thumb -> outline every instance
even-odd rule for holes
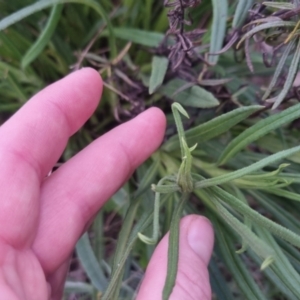
[[[176,283],[173,289],[170,299],[175,300],[190,299],[188,300],[198,299],[207,300],[211,299],[211,291],[207,267],[212,253],[214,237],[211,223],[204,217],[196,215],[190,215],[183,218],[180,223],[179,257],[178,268]],[[147,268],[145,276],[140,288],[137,299],[139,300],[162,299],[162,293],[165,282],[167,271],[167,259],[169,234],[167,234],[160,242],[155,250]]]

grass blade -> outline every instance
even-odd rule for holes
[[[168,68],[169,60],[165,57],[153,56],[152,63],[152,70],[150,78],[149,87],[149,94],[151,94],[155,92],[162,84],[166,74]]]
[[[41,0],[18,11],[1,20],[0,23],[0,31],[6,28],[31,15],[32,14],[57,4],[70,3],[74,3],[83,4],[88,6],[92,8],[103,17],[107,25],[109,32],[110,49],[113,57],[117,56],[117,51],[115,41],[114,31],[109,18],[100,3],[93,0]]]
[[[55,5],[52,9],[51,14],[47,23],[44,29],[37,40],[30,48],[25,54],[23,58],[22,59],[21,64],[22,68],[26,68],[31,62],[35,60],[38,55],[42,52],[51,38],[57,26],[59,20],[61,16],[62,8],[63,10],[63,5]]]
[[[221,165],[228,161],[231,158],[242,149],[254,141],[260,138],[275,129],[296,119],[300,117],[300,104],[297,104],[277,114],[273,115],[261,120],[254,125],[247,129],[233,140],[229,144],[224,150],[221,155],[218,161],[218,164]]]

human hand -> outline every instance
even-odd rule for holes
[[[97,71],[87,68],[72,74],[45,89],[36,95],[28,102],[8,121],[0,129],[0,196],[0,291],[1,299],[9,300],[18,299],[26,300],[61,299],[70,256],[77,241],[100,208],[123,184],[129,178],[133,171],[159,147],[163,137],[165,126],[164,113],[153,107],[132,120],[112,130],[95,141],[63,165],[50,176],[46,176],[57,161],[65,148],[68,138],[78,130],[91,115],[96,108],[102,91],[102,83]],[[213,239],[212,227],[205,218],[195,216],[189,216],[182,219],[181,226],[179,271],[172,299],[211,299],[207,269],[207,265],[212,251]],[[151,260],[139,293],[138,299],[160,299],[166,271],[168,238],[164,237],[158,246]],[[188,241],[198,250],[194,252]]]

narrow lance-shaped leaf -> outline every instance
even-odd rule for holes
[[[162,84],[166,74],[168,67],[169,62],[167,58],[165,57],[153,56],[152,61],[152,70],[150,78],[149,87],[149,94],[151,94],[157,90]]]
[[[264,1],[263,4],[264,5],[268,7],[274,8],[281,9],[291,10],[296,8],[295,4],[291,3],[272,2],[270,1]]]
[[[209,121],[205,123],[188,130],[185,132],[186,140],[189,145],[201,142],[215,137],[227,131],[235,125],[242,121],[252,114],[263,108],[263,106],[254,105],[252,106],[238,108],[228,113],[224,114]],[[176,150],[179,146],[178,135],[173,136],[164,144],[163,149],[166,151],[171,151]]]
[[[130,242],[129,239],[131,234],[130,232],[134,223],[138,208],[140,204],[139,198],[143,193],[148,186],[152,183],[156,175],[158,170],[159,162],[155,160],[149,168],[143,177],[136,192],[134,194],[127,212],[122,224],[122,228],[119,234],[117,245],[114,256],[113,265],[111,274],[111,278],[108,286],[103,297],[103,300],[107,300],[112,299],[112,295],[114,295],[115,291],[119,291],[122,281],[124,266],[125,262],[134,243],[135,239]]]
[[[123,252],[119,252],[117,264],[116,269],[112,270],[111,279],[109,283],[108,287],[103,296],[103,300],[107,300],[114,299],[113,296],[116,290],[119,291],[122,281],[123,272],[125,264],[130,253],[138,236],[138,232],[142,232],[150,225],[153,218],[153,211],[146,211],[141,217],[135,225],[129,237],[126,241],[125,247],[123,248]],[[170,195],[164,195],[163,199],[161,200],[161,204],[165,203],[165,201],[169,199]],[[131,208],[127,211],[131,213]],[[122,234],[123,230],[120,233]],[[136,202],[139,203],[139,201]],[[119,240],[118,243],[119,245]]]
[[[249,38],[260,31],[271,28],[278,27],[292,27],[296,26],[296,22],[290,21],[281,21],[277,20],[272,22],[271,21],[263,24],[261,24],[255,27],[246,33],[241,39],[237,45],[237,48],[240,48],[239,47],[244,40]]]
[[[221,50],[222,48],[225,36],[226,30],[227,15],[228,5],[227,0],[212,0],[213,8],[213,20],[211,34],[210,49],[210,53],[215,53]],[[210,55],[208,58],[209,63],[213,65],[215,65],[218,61],[219,55]]]
[[[299,151],[300,151],[300,146],[296,146],[296,147],[281,151],[275,154],[269,156],[248,166],[232,172],[212,178],[208,179],[205,179],[195,183],[195,188],[201,188],[218,185],[223,184],[251,173],[263,168],[264,167],[279,160],[283,159]]]
[[[198,83],[202,86],[212,86],[223,85],[231,81],[233,79],[231,78],[224,78],[220,79],[202,79],[198,80]]]
[[[290,213],[284,208],[282,206],[280,202],[278,205],[277,201],[265,193],[252,190],[248,190],[247,193],[252,196],[256,200],[258,204],[269,212],[273,217],[276,220],[285,227],[295,232],[296,231],[300,228],[300,220],[298,220],[295,216]]]
[[[288,74],[283,87],[279,95],[274,99],[275,101],[273,106],[272,109],[274,109],[278,107],[284,99],[288,92],[292,86],[294,82],[297,72],[299,68],[300,52],[300,38],[292,61],[289,70]]]
[[[235,197],[229,193],[217,187],[211,187],[210,190],[214,193],[221,199],[229,205],[235,210],[243,215],[248,217],[254,224],[261,226],[265,228],[273,234],[279,237],[295,246],[300,247],[300,236],[288,229],[278,224],[263,216],[240,201]]]
[[[83,293],[92,296],[95,291],[92,285],[87,283],[76,281],[78,282],[68,281],[68,279],[65,283],[64,289],[64,293]]]
[[[184,130],[180,116],[179,112],[186,117],[189,118],[189,116],[185,109],[178,103],[174,102],[171,107],[177,130],[179,138],[180,143],[181,155],[183,159],[185,153],[183,144],[183,140],[185,140],[185,134]]]
[[[231,158],[242,149],[254,141],[260,138],[275,129],[296,119],[300,117],[300,104],[297,104],[277,114],[268,117],[268,118],[261,120],[254,125],[247,129],[233,140],[229,144],[224,150],[221,155],[218,161],[218,164],[221,165],[228,161]]]
[[[235,194],[237,195],[238,199],[247,205],[248,205],[248,203],[243,193],[238,188],[234,187],[233,186]],[[248,241],[242,237],[242,244],[241,248],[237,251],[235,251],[239,254],[240,254],[246,251],[248,247]],[[250,231],[251,229],[252,231],[252,223],[250,219],[246,216],[244,216],[244,225],[248,227]]]
[[[294,39],[290,42],[289,42],[283,53],[279,61],[274,74],[273,76],[270,84],[262,98],[264,100],[268,98],[278,79],[282,73],[284,67],[287,59],[289,55],[291,50],[293,47],[295,43],[296,39]]]
[[[216,199],[212,196],[212,200],[215,204],[219,212],[222,217],[232,228],[235,231],[242,237],[258,256],[264,260],[261,266],[262,270],[274,261],[275,257],[275,254],[271,247],[264,242],[264,241],[259,239],[249,228],[242,223],[235,217]]]
[[[211,287],[218,300],[230,300],[234,299],[233,292],[230,288],[225,277],[226,276],[219,268],[219,258],[217,259],[216,257],[212,256],[212,257],[209,264],[209,272]]]
[[[160,198],[160,194],[161,193],[157,192],[155,194],[154,206],[153,219],[153,232],[152,237],[145,236],[145,235],[139,232],[137,236],[141,239],[140,240],[147,244],[156,244],[158,240],[159,236],[159,218]],[[167,177],[169,176],[162,178],[157,185],[159,187],[163,185],[165,183],[164,182],[168,181],[174,177]],[[168,192],[174,192],[173,188],[172,190]],[[174,189],[176,188],[175,186]]]
[[[91,246],[90,243],[87,233],[85,233],[80,239],[77,243],[76,247],[76,251],[81,263],[85,269],[86,273],[94,286],[100,291],[103,292],[107,286],[108,282],[103,272],[102,271],[98,262]]]
[[[261,300],[267,300],[267,299],[256,283],[253,278],[253,274],[251,274],[243,262],[239,255],[236,255],[234,246],[235,242],[232,237],[232,233],[227,228],[228,225],[224,226],[224,224],[217,220],[216,214],[210,213],[207,215],[214,225],[216,238],[217,242],[215,246],[218,255],[225,263],[229,271],[232,275],[236,282],[239,288],[242,292],[246,299],[250,300],[254,299]],[[210,202],[210,197],[205,194],[205,195],[209,200]]]
[[[170,81],[165,85],[162,86],[158,91],[158,92],[183,105],[186,106],[201,108],[210,108],[219,105],[219,101],[214,97],[214,95],[199,86],[196,85],[192,87],[178,93],[174,94],[178,89],[187,83],[186,81],[179,79],[175,79]]]
[[[282,189],[276,188],[267,188],[266,187],[265,192],[272,194],[289,199],[291,200],[300,202],[300,195],[297,193],[296,193]]]
[[[47,23],[44,29],[37,40],[30,48],[26,53],[22,59],[21,64],[22,68],[26,68],[32,61],[34,61],[43,50],[47,44],[50,40],[56,28],[60,18],[63,7],[63,5],[55,5],[52,9],[51,14]]]
[[[238,0],[238,4],[235,12],[233,21],[232,26],[232,28],[239,28],[243,23],[247,16],[248,12],[248,11],[252,6],[254,2],[254,0]]]
[[[168,250],[168,260],[167,275],[163,291],[163,300],[168,300],[171,294],[176,281],[177,272],[178,268],[179,250],[179,242],[180,232],[179,225],[181,216],[186,202],[189,197],[189,193],[183,193],[180,201],[173,215],[170,227],[169,241]]]
[[[295,295],[297,299],[300,299],[300,293],[299,286],[300,278],[299,274],[293,267],[286,255],[273,237],[266,229],[256,226],[255,225],[255,230],[260,237],[264,240],[268,242],[268,243],[276,253],[276,263],[270,266],[281,279],[281,281],[286,282],[287,285],[290,291]]]
[[[148,169],[146,173],[139,184],[138,188],[134,193],[133,198],[136,198],[143,194],[145,191],[145,190],[149,188],[153,182],[158,172],[159,164],[160,166],[160,162],[159,160],[155,160]]]
[[[149,47],[158,47],[163,40],[164,39],[164,35],[158,32],[146,31],[134,28],[118,27],[114,27],[114,33],[117,38],[124,40],[129,41],[133,43]],[[103,32],[103,36],[109,36],[110,33],[108,31],[104,30]]]
[[[110,34],[109,38],[111,51],[115,57],[116,55],[116,51],[115,38],[113,28],[109,18],[106,13],[102,6],[99,2],[95,2],[94,0],[43,0],[34,3],[28,6],[23,8],[16,12],[8,16],[0,21],[0,31],[6,28],[31,15],[32,14],[57,4],[70,3],[74,3],[83,4],[88,6],[92,8],[101,15],[106,22]]]

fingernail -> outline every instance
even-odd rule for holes
[[[190,223],[188,233],[188,242],[191,248],[207,265],[210,259],[213,247],[213,243],[214,239],[213,230],[211,222],[207,218],[200,216],[198,216]]]

